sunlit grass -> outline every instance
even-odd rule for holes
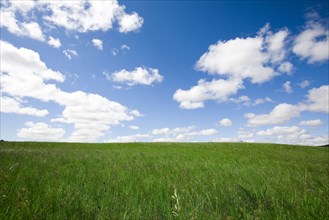
[[[0,219],[148,219],[329,219],[329,148],[262,144],[234,143],[147,143],[117,144],[77,144],[55,143],[22,143],[2,142],[0,146]]]

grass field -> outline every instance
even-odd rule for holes
[[[34,143],[1,142],[0,150],[0,219],[322,219],[329,219],[329,148],[309,147],[266,144],[232,143],[150,143],[112,144]]]

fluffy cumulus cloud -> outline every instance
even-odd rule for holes
[[[66,131],[62,128],[55,128],[41,122],[35,123],[31,122],[27,122],[24,124],[28,127],[24,128],[21,128],[18,132],[17,136],[25,140],[38,140],[57,141],[62,141],[62,139]]]
[[[136,31],[140,29],[144,21],[142,17],[141,17],[135,12],[131,13],[133,14],[124,14],[120,16],[119,17],[119,31],[125,33],[133,31]]]
[[[245,139],[250,140],[254,137],[254,131],[246,130],[240,128],[237,133],[238,134],[237,136],[239,140],[247,140]]]
[[[279,64],[283,62],[286,54],[284,44],[286,38],[289,32],[285,29],[274,34],[265,27],[266,29],[261,31],[257,36],[245,38],[237,38],[227,41],[220,41],[216,44],[210,46],[207,52],[203,54],[196,64],[196,69],[221,76],[232,77],[243,79],[250,79],[252,83],[262,83],[268,81],[273,78],[276,73],[276,64]]]
[[[259,131],[258,130],[257,135],[262,136],[269,136],[275,140],[276,141],[278,141],[282,143],[296,143],[296,141],[304,139],[307,139],[311,137],[307,132],[307,131],[297,126],[275,126],[275,127],[264,130]]]
[[[4,0],[6,1],[1,1],[1,27],[5,28],[11,33],[20,36],[27,37],[41,41],[46,41],[45,32],[43,29],[50,27],[55,28],[63,28],[70,31],[84,32],[93,31],[106,31],[113,28],[113,24],[116,23],[119,25],[119,31],[125,33],[138,30],[143,25],[143,18],[141,17],[135,11],[129,14],[125,12],[125,6],[119,4],[116,0],[110,1],[91,1],[87,0],[79,1],[48,1],[44,0],[36,1],[33,0],[17,1]]]
[[[4,96],[1,96],[0,104],[0,108],[1,112],[6,113],[12,113],[19,114],[36,116],[40,117],[45,116],[49,113],[48,110],[44,109],[42,110],[31,107],[26,107],[22,106],[21,102],[16,99]]]
[[[154,135],[176,135],[184,133],[189,133],[197,128],[194,126],[188,126],[186,127],[177,127],[172,129],[168,128],[153,129],[151,133]]]
[[[24,48],[17,48],[11,44],[4,41],[0,41],[1,51],[1,91],[10,94],[14,96],[20,96],[22,97],[28,94],[32,96],[38,96],[38,98],[43,100],[47,100],[46,96],[50,96],[52,92],[56,91],[56,87],[52,84],[49,84],[45,87],[44,81],[52,80],[60,82],[63,82],[65,78],[64,75],[57,71],[54,71],[48,68],[44,62],[42,62],[38,53],[34,51]]]
[[[46,41],[46,37],[44,35],[40,26],[37,22],[31,20],[28,15],[32,9],[36,7],[36,2],[32,1],[1,1],[0,18],[1,22],[0,23],[1,28],[6,28],[9,32],[18,36],[24,37],[28,37],[40,41]],[[18,20],[18,15],[20,15],[24,20]]]
[[[310,135],[308,131],[297,126],[277,126],[264,130],[258,131],[256,134],[259,136],[266,136],[268,141],[281,143],[294,144],[313,145],[318,146],[328,144],[329,142],[328,136],[314,136]]]
[[[292,63],[288,62],[283,62],[283,63],[279,65],[278,70],[279,72],[283,73],[287,73],[289,75],[292,73],[294,68],[293,67]]]
[[[232,121],[231,120],[227,118],[224,118],[222,119],[217,123],[221,126],[227,127],[232,126]]]
[[[54,122],[61,122],[65,123],[74,124],[75,130],[71,135],[69,140],[76,141],[83,140],[88,141],[92,141],[95,137],[99,137],[103,136],[105,132],[109,130],[111,125],[115,125],[120,124],[121,121],[128,121],[133,119],[134,117],[127,112],[127,108],[116,102],[111,101],[99,95],[95,94],[90,94],[80,91],[71,93],[61,92],[58,96],[55,101],[61,105],[65,107],[62,113],[62,117],[51,120]]]
[[[268,114],[262,114],[256,115],[252,113],[248,113],[244,115],[248,120],[248,126],[255,126],[270,125],[281,124],[285,123],[289,121],[293,118],[298,117],[300,114],[301,110],[302,109],[297,106],[285,103],[282,103],[278,105]]]
[[[306,96],[307,99],[295,105],[284,103],[279,104],[273,108],[271,112],[267,114],[260,114],[256,115],[256,114],[250,113],[244,114],[248,121],[247,125],[252,127],[255,126],[272,125],[283,124],[289,121],[294,118],[299,117],[300,113],[306,111],[312,112],[316,112],[329,113],[329,85],[323,85],[323,86],[309,90]],[[315,123],[313,121],[309,123]]]
[[[179,127],[172,129],[166,128],[158,129],[154,129],[152,132],[153,135],[162,135],[162,137],[155,137],[153,138],[153,142],[176,142],[189,141],[193,140],[194,137],[207,136],[212,136],[217,134],[219,132],[215,129],[205,129],[197,131],[195,129],[197,128],[194,126],[189,126],[187,127]]]
[[[305,132],[307,131],[296,126],[276,126],[274,127],[269,129],[263,130],[257,132],[257,135],[269,136],[278,135],[283,135],[281,136],[288,135],[299,135],[307,133]]]
[[[228,142],[240,142],[242,141],[235,137],[222,137],[220,138],[216,138],[211,141],[216,142],[225,142],[223,143]]]
[[[308,21],[303,30],[295,39],[293,48],[293,52],[300,57],[305,60],[309,63],[323,62],[329,59],[329,52],[328,48],[329,42],[329,29],[327,23],[321,21],[315,16],[316,19],[312,19]]]
[[[129,121],[141,115],[137,110],[131,110],[117,102],[111,101],[99,95],[95,94],[86,93],[82,91],[70,92],[65,92],[58,88],[54,82],[64,82],[65,76],[59,72],[49,69],[41,59],[37,52],[24,48],[17,48],[9,43],[4,41],[0,41],[1,51],[1,90],[3,94],[19,98],[30,97],[42,101],[47,102],[51,101],[65,108],[59,118],[52,119],[52,122],[57,122],[73,124],[74,130],[72,134],[68,137],[67,141],[94,141],[105,134],[105,132],[109,130],[111,126],[119,124],[123,121]]]
[[[304,126],[318,126],[323,125],[323,122],[319,119],[315,119],[313,120],[304,120],[299,123],[299,125]]]
[[[162,82],[164,77],[160,74],[158,69],[147,68],[143,67],[138,67],[133,70],[129,71],[125,69],[112,73],[110,77],[109,78],[115,82],[121,83],[125,83],[130,86],[132,86],[138,84],[147,85],[151,85],[154,83],[158,82],[158,83]]]
[[[209,82],[204,80],[200,80],[197,85],[187,90],[180,89],[176,91],[173,97],[175,101],[179,102],[181,108],[192,109],[204,107],[204,101],[209,100],[215,100],[221,102],[228,100],[230,96],[236,94],[240,89],[244,88],[243,81],[248,79],[253,83],[261,84],[270,80],[275,76],[282,73],[291,73],[293,67],[292,64],[285,60],[287,52],[285,46],[286,39],[289,33],[287,29],[283,29],[275,33],[270,30],[269,25],[265,25],[258,33],[255,37],[237,38],[226,41],[220,41],[217,43],[209,46],[208,51],[202,55],[195,65],[196,70],[204,71],[217,78]],[[223,79],[218,79],[219,76]]]
[[[184,90],[180,89],[176,91],[173,97],[175,101],[180,102],[180,107],[185,109],[189,109],[204,108],[204,100],[215,100],[223,102],[227,101],[229,96],[236,94],[238,90],[243,88],[243,82],[239,79],[234,79],[226,80],[222,79],[214,80],[208,82],[202,79],[198,81],[198,85],[194,86],[188,90]]]
[[[219,142],[246,142],[273,143],[296,144],[300,145],[300,144],[304,145],[319,146],[324,145],[329,143],[328,135],[322,135],[318,136],[309,134],[311,133],[305,129],[301,128],[297,126],[275,126],[264,130],[250,129],[246,130],[240,127],[235,136],[227,137],[222,137],[213,139],[212,141]],[[306,123],[317,124],[319,122],[313,122],[313,120]]]
[[[291,92],[292,94],[293,90],[291,86],[291,82],[289,81],[287,81],[282,85],[285,92],[290,94]]]
[[[92,42],[95,47],[100,50],[103,50],[103,44],[102,40],[98,39],[93,39]]]
[[[166,128],[162,128],[154,129],[151,131],[147,133],[141,134],[136,134],[123,136],[119,136],[115,138],[109,139],[108,142],[132,142],[142,141],[165,142],[179,142],[192,141],[197,137],[208,137],[216,135],[219,132],[215,129],[210,128],[201,130],[197,130],[196,126],[188,126],[186,127]]]
[[[318,112],[329,113],[329,85],[323,85],[323,86],[309,90],[307,97],[307,110],[314,112]]]
[[[50,36],[48,42],[49,45],[55,48],[59,48],[61,46],[61,42],[60,39],[54,38]]]
[[[186,141],[190,141],[194,139],[192,138],[203,136],[212,136],[217,134],[219,132],[215,129],[213,129],[209,128],[209,129],[198,130],[197,131],[195,126],[190,126],[186,127],[179,127],[171,129],[170,128],[154,129],[150,134],[153,139],[152,140],[152,141],[157,142],[174,142],[179,141],[177,142]]]
[[[107,142],[117,143],[120,142],[125,143],[132,142],[136,142],[141,140],[142,139],[148,138],[151,136],[148,134],[133,134],[135,135],[119,136],[113,139],[109,139]]]

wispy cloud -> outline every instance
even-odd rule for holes
[[[70,60],[75,56],[78,56],[78,54],[75,50],[67,49],[68,50],[63,50],[63,54]]]

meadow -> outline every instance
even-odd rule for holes
[[[0,142],[0,219],[322,219],[329,219],[329,148],[267,144],[241,143],[164,143],[94,144],[60,143],[8,142]]]

